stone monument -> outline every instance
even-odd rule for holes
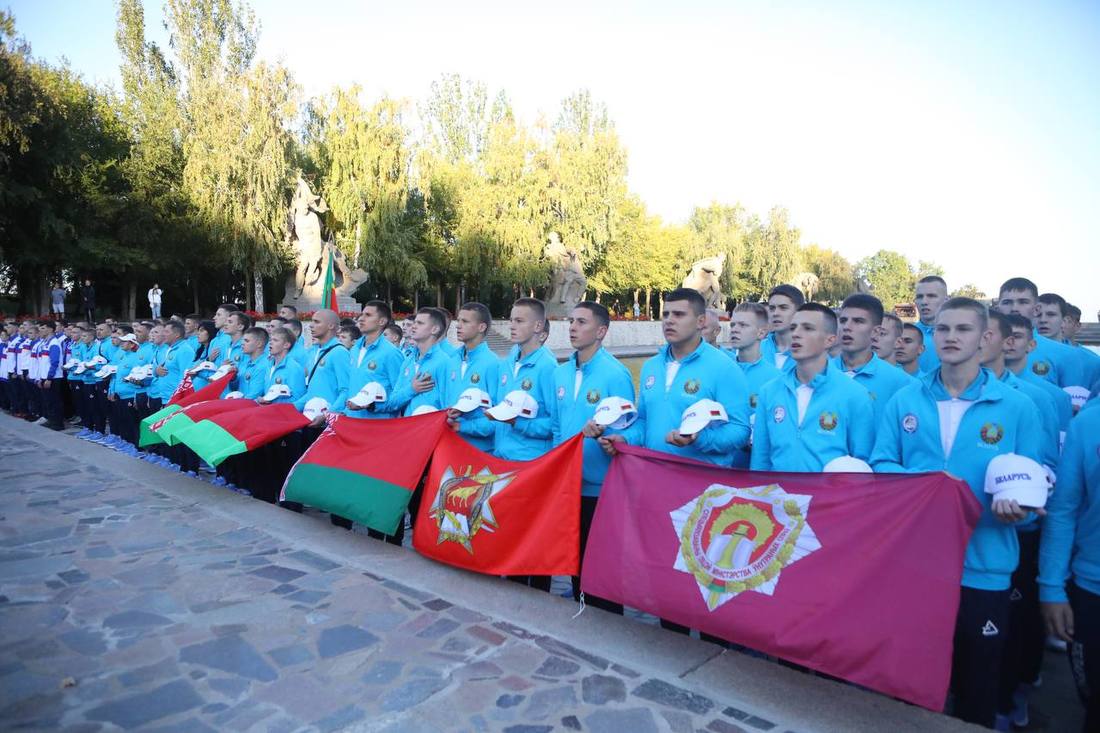
[[[327,204],[321,196],[314,193],[308,183],[299,175],[288,218],[288,243],[295,256],[295,270],[287,276],[283,303],[297,307],[299,311],[313,311],[321,306],[323,295],[324,279],[329,253],[334,252],[334,275],[340,311],[359,311],[359,306],[351,295],[367,277],[367,272],[349,266],[340,250],[330,236],[327,241],[323,238],[321,216],[328,211]]]
[[[578,253],[573,248],[568,248],[561,242],[560,235],[556,232],[551,232],[543,254],[550,262],[551,273],[550,289],[546,299],[547,318],[567,318],[575,305],[583,299],[587,284]]]
[[[682,282],[682,287],[695,289],[702,295],[708,307],[723,310],[725,306],[725,302],[720,285],[720,277],[722,273],[725,259],[725,252],[718,255],[698,260],[693,263],[689,272]]]

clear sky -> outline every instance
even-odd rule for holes
[[[1074,302],[1094,321],[1100,299],[1100,2],[1091,1],[753,2],[410,2],[254,0],[263,27],[258,56],[286,63],[309,96],[338,85],[361,84],[370,98],[384,93],[413,102],[424,97],[432,80],[449,71],[506,90],[521,117],[530,123],[540,114],[555,117],[561,99],[582,87],[607,104],[630,156],[630,184],[653,211],[670,221],[684,221],[695,204],[738,201],[762,215],[774,204],[786,205],[806,241],[834,248],[854,261],[881,248],[900,250],[912,260],[932,259],[945,267],[950,288],[971,281],[991,295],[1008,276],[1025,275]],[[113,3],[108,0],[16,0],[10,7],[36,55],[54,61],[63,56],[89,79],[118,85]],[[146,4],[147,26],[163,41],[160,2]]]

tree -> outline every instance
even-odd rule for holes
[[[985,301],[990,297],[977,286],[971,283],[967,283],[951,293],[951,297],[965,297],[974,299],[980,301]]]
[[[846,296],[857,291],[854,269],[850,262],[834,250],[811,244],[802,250],[802,259],[807,270],[817,276],[818,282],[815,298],[827,303],[840,303]]]
[[[916,279],[918,280],[927,276],[933,276],[944,277],[945,271],[943,267],[934,262],[926,260],[919,260],[916,270]]]
[[[730,294],[735,300],[760,299],[774,286],[788,281],[801,270],[800,231],[790,226],[788,211],[781,207],[775,207],[770,211],[767,223],[762,223],[754,216],[749,219],[746,241],[746,257],[735,287]]]
[[[869,284],[873,293],[880,299],[885,307],[889,310],[899,303],[911,302],[915,285],[915,275],[905,255],[889,250],[880,250],[873,255],[859,261],[856,265],[857,277]]]
[[[734,293],[738,288],[738,276],[742,271],[746,254],[746,212],[740,204],[726,205],[713,202],[706,207],[695,207],[689,219],[688,224],[693,234],[693,242],[690,253],[685,253],[685,259],[691,262],[704,257],[712,256],[722,253],[726,255],[721,282],[723,293]]]

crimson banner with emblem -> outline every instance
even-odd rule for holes
[[[505,461],[476,449],[451,430],[445,430],[435,446],[414,529],[414,547],[419,553],[440,562],[492,575],[575,575],[578,571],[582,435],[578,435],[533,461]]]
[[[582,590],[934,710],[942,710],[949,684],[953,640],[965,548],[982,509],[966,484],[942,473],[908,474],[787,473],[739,471],[627,445],[613,461],[601,493],[584,558]]]

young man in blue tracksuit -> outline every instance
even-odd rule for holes
[[[1095,367],[1100,364],[1100,356],[1087,349],[1078,348],[1065,340],[1064,329],[1070,306],[1063,297],[1054,293],[1044,293],[1039,296],[1037,309],[1036,328],[1041,336],[1065,347],[1066,353],[1076,359],[1080,373],[1079,386],[1065,388],[1067,393],[1071,394],[1075,410],[1083,406],[1096,380],[1097,371]]]
[[[1086,715],[1083,731],[1100,731],[1100,409],[1086,408],[1075,418],[1067,435],[1057,475],[1057,485],[1046,507],[1047,515],[1043,523],[1039,562],[1039,588],[1042,613],[1050,633],[1067,642],[1073,669],[1082,695],[1087,692]]]
[[[388,403],[393,410],[404,416],[411,416],[418,408],[425,407],[437,410],[443,408],[443,387],[446,380],[449,357],[439,342],[445,337],[445,317],[437,308],[423,307],[418,310],[409,335],[417,349],[403,361],[397,384]]]
[[[218,333],[211,341],[206,356],[209,361],[220,367],[229,357],[229,351],[232,341],[232,337],[227,331],[228,319],[231,314],[236,312],[240,309],[234,304],[228,303],[221,305],[216,309],[213,320]]]
[[[838,333],[841,350],[840,355],[832,360],[832,365],[866,389],[871,399],[876,424],[888,400],[900,389],[911,382],[911,377],[880,358],[873,351],[873,338],[876,329],[881,326],[884,316],[884,309],[880,300],[871,294],[857,293],[847,297],[843,303],[838,318]]]
[[[1028,398],[1001,382],[980,366],[980,349],[988,328],[988,309],[969,298],[952,298],[944,304],[937,316],[934,340],[942,366],[899,391],[889,403],[879,424],[871,462],[877,472],[918,472],[943,471],[966,482],[983,510],[966,550],[955,633],[952,675],[956,717],[989,727],[994,725],[998,703],[999,674],[1009,618],[1011,576],[1018,564],[1019,548],[1015,525],[1031,516],[1012,501],[996,500],[984,491],[987,465],[995,455],[1014,453],[1039,462],[1041,430],[1034,429],[1034,407]]]
[[[501,360],[495,398],[498,402],[514,391],[523,391],[530,395],[539,407],[534,418],[517,417],[505,422],[495,421],[494,454],[507,460],[529,461],[539,457],[552,447],[552,425],[551,410],[554,399],[553,374],[557,362],[551,351],[542,344],[547,323],[543,301],[531,298],[520,298],[514,302],[510,315],[510,334],[513,346],[509,353]]]
[[[224,356],[219,359],[217,365],[229,364],[239,368],[239,364],[243,357],[243,347],[242,338],[244,333],[254,325],[250,316],[243,312],[238,310],[227,315],[223,332],[228,338]]]
[[[117,365],[117,370],[108,387],[108,399],[111,404],[111,428],[120,441],[116,447],[124,452],[136,453],[137,433],[137,415],[135,401],[139,386],[126,379],[132,370],[142,365],[142,358],[136,336],[131,332],[124,332],[120,338],[119,348],[121,355]],[[119,325],[120,330],[127,328]]]
[[[1036,375],[1028,366],[1028,356],[1035,346],[1034,335],[1030,320],[1017,314],[1011,314],[1007,317],[1012,333],[1012,338],[1006,341],[1003,348],[1006,369],[1014,374],[1018,379],[1043,391],[1055,408],[1058,428],[1058,444],[1060,450],[1073,415],[1072,401],[1068,394],[1049,381]]]
[[[261,404],[293,404],[306,392],[305,373],[300,363],[289,355],[295,337],[292,331],[284,327],[276,327],[269,332],[268,349],[269,366],[264,377],[263,393],[257,401]],[[257,478],[253,495],[269,503],[277,503],[280,489],[293,463],[289,450],[294,444],[294,439],[285,437],[259,448],[254,457],[253,465],[261,467],[262,475]],[[267,397],[273,387],[285,387],[290,394]]]
[[[745,302],[738,305],[731,314],[730,323],[730,339],[734,350],[726,353],[731,356],[744,374],[749,391],[748,403],[750,426],[754,424],[758,396],[764,385],[781,375],[781,371],[774,365],[774,361],[766,358],[761,354],[761,344],[767,333],[769,318],[767,308],[761,304]],[[751,458],[751,430],[750,442],[734,453],[731,465],[735,468],[745,469],[749,467]]]
[[[635,403],[634,385],[629,370],[601,346],[610,324],[610,314],[603,305],[583,300],[571,311],[569,334],[574,352],[566,362],[556,367],[553,373],[554,397],[551,413],[554,445],[559,445],[579,433],[584,432],[580,524],[580,553],[583,557],[603,481],[610,464],[610,459],[597,442],[599,437],[618,432],[595,424],[592,419],[600,403],[608,397],[617,397]],[[590,595],[585,601],[590,605],[618,614],[623,612],[623,605]],[[578,576],[573,578],[573,592],[575,600],[580,598],[580,580]]]
[[[931,336],[926,337],[923,329],[914,324],[904,323],[902,327],[902,331],[895,344],[895,364],[899,370],[912,377],[916,378],[922,375],[923,371],[920,366],[920,358],[929,347]]]
[[[344,415],[356,419],[382,419],[396,417],[401,414],[391,403],[396,386],[401,374],[404,358],[400,351],[385,336],[385,330],[392,321],[392,312],[388,304],[379,300],[372,300],[364,304],[357,321],[361,336],[350,350],[349,359],[348,400],[345,404]],[[354,405],[350,400],[370,383],[377,383],[385,390],[386,400],[365,406]]]
[[[470,387],[485,391],[494,403],[503,396],[496,394],[501,360],[491,351],[485,339],[492,324],[491,313],[483,303],[470,302],[461,307],[455,320],[457,337],[461,346],[449,361],[446,379],[443,390],[443,406],[448,409],[448,423],[470,444],[487,453],[493,453],[496,425],[479,407],[466,413],[453,409],[461,394]]]
[[[264,394],[266,376],[271,366],[267,353],[268,333],[263,328],[251,327],[241,336],[241,357],[237,364],[237,373],[227,388],[225,392],[240,391],[243,399],[257,400]]]
[[[185,338],[185,327],[177,321],[171,321],[163,326],[165,335],[164,343],[166,347],[163,357],[154,370],[154,377],[149,391],[150,397],[150,406],[158,410],[170,401],[183,379],[186,371],[194,360],[195,352]]]
[[[790,327],[795,313],[805,302],[804,294],[793,285],[781,284],[772,289],[768,297],[767,306],[769,317],[770,333],[761,343],[761,353],[768,362],[780,369],[792,368],[793,363],[789,362],[791,339]]]
[[[705,302],[696,290],[680,287],[666,296],[662,317],[666,346],[643,364],[638,402],[639,414],[637,421],[622,433],[600,439],[606,449],[614,450],[606,443],[622,440],[627,443],[728,467],[733,455],[748,443],[750,430],[748,414],[749,388],[743,373],[729,358],[702,340],[701,334],[705,317]],[[710,399],[720,403],[727,412],[728,422],[713,422],[695,434],[683,436],[679,431],[684,410],[702,399]]]
[[[935,275],[930,275],[922,278],[917,282],[914,300],[919,319],[914,325],[923,334],[923,342],[925,347],[919,358],[919,371],[928,372],[939,366],[939,359],[933,347],[933,334],[935,327],[935,320],[939,310],[948,298],[948,291],[946,282],[942,277]]]
[[[330,412],[341,414],[348,396],[349,351],[342,345],[337,337],[340,319],[335,311],[328,309],[319,309],[313,315],[310,326],[315,345],[309,351],[305,365],[305,389],[292,403],[300,412],[310,399],[320,398],[326,401]],[[318,434],[326,419],[319,414],[309,426]]]
[[[846,455],[865,461],[869,456],[873,439],[874,423],[872,402],[868,392],[839,370],[828,358],[828,350],[837,340],[837,318],[831,309],[816,303],[805,303],[796,313],[791,326],[791,353],[795,366],[762,388],[757,402],[751,463],[752,470],[774,471],[820,472],[829,461]]]
[[[1087,389],[1083,365],[1073,348],[1043,336],[1036,330],[1034,334],[1036,345],[1029,356],[1029,367],[1034,374],[1047,380],[1068,391]],[[1006,315],[1014,313],[1028,318],[1035,327],[1039,309],[1039,294],[1036,284],[1025,278],[1011,278],[1000,286],[997,309]]]

